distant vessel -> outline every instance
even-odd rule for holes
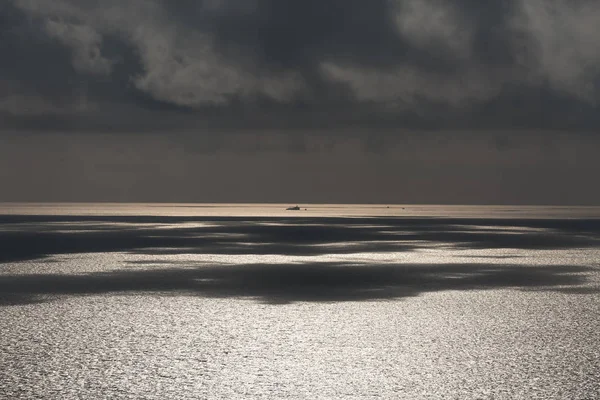
[[[298,206],[294,206],[296,207],[290,207],[285,210],[300,210],[300,207]]]

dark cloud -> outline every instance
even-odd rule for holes
[[[239,126],[292,128],[305,126],[307,119],[324,126],[387,125],[402,128],[476,128],[521,127],[588,130],[598,129],[600,51],[595,43],[600,23],[600,5],[593,1],[535,0],[487,1],[395,0],[320,0],[284,1],[270,0],[138,1],[11,0],[0,5],[0,89],[0,107],[5,127],[87,130],[145,130],[149,124],[148,115],[161,126],[173,126],[178,129],[204,127],[207,119],[228,126],[228,118],[241,117]],[[114,115],[110,124],[106,123],[106,115]],[[160,123],[163,116],[173,123]]]
[[[0,181],[3,200],[209,201],[378,202],[598,204],[599,190],[591,184],[599,165],[597,154],[600,119],[600,47],[596,44],[600,28],[600,3],[594,0],[245,0],[7,0],[0,2]]]

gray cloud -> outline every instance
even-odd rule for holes
[[[535,0],[522,3],[522,13],[515,22],[518,28],[528,33],[537,47],[537,62],[535,71],[554,88],[567,94],[595,103],[599,98],[600,50],[596,38],[600,32],[600,6],[599,2],[573,1],[569,2],[554,0],[548,1]]]
[[[50,37],[55,38],[66,46],[71,48],[73,53],[72,62],[73,66],[77,72],[104,75],[110,74],[112,68],[111,61],[102,56],[100,49],[102,38],[98,33],[89,26],[72,24],[60,21],[47,20],[44,25],[44,29]]]
[[[600,31],[600,5],[597,1],[539,0],[463,0],[452,2],[437,0],[246,0],[168,1],[10,0],[0,7],[0,109],[7,128],[94,130],[196,129],[219,126],[237,129],[244,126],[274,128],[335,127],[338,131],[350,126],[378,126],[390,128],[463,129],[522,128],[596,130],[600,127],[597,102],[600,98],[600,48],[595,41]]]

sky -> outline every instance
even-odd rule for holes
[[[0,201],[77,201],[500,204],[600,205],[600,185],[596,184],[600,163],[600,2],[593,0],[184,0],[3,0],[0,4]]]

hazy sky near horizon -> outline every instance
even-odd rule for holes
[[[593,0],[184,0],[5,0],[0,3],[0,201],[104,201],[307,202],[600,204],[600,189],[596,183],[600,164],[600,2]]]

